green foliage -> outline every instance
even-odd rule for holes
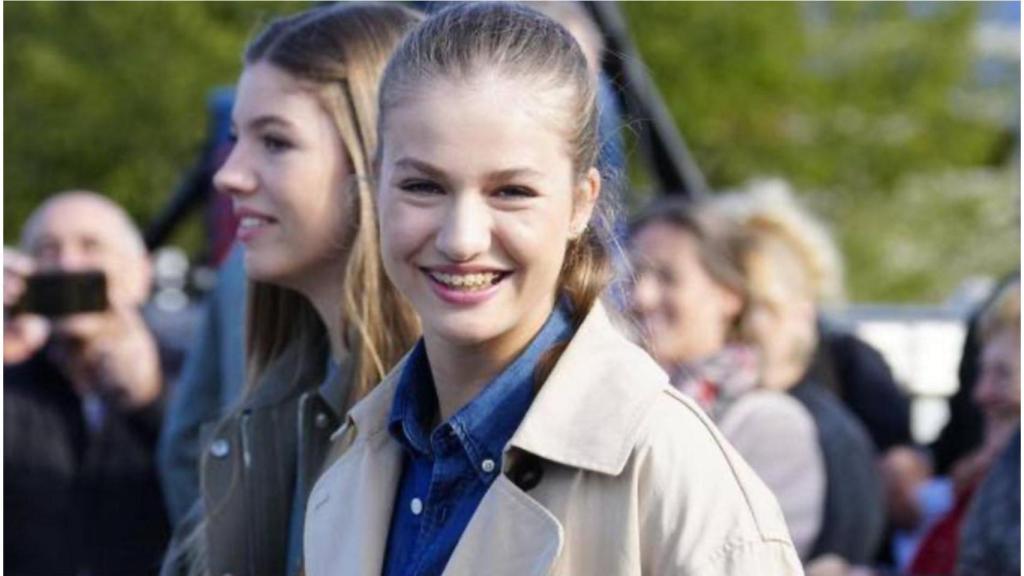
[[[1019,228],[1019,220],[993,223],[992,215],[1018,214],[1019,193],[1014,175],[953,177],[948,174],[983,167],[998,155],[1006,130],[956,105],[956,96],[972,88],[975,57],[971,42],[979,6],[969,3],[947,3],[927,6],[898,3],[623,3],[638,47],[712,188],[731,188],[755,176],[776,175],[788,179],[831,219],[847,261],[853,299],[942,299],[969,273],[1002,274],[1019,260],[1019,243],[1008,234]],[[1015,86],[992,87],[1020,99]],[[896,258],[904,251],[913,258]]]
[[[978,275],[1001,276],[1019,266],[1020,259],[1019,198],[1020,173],[1015,167],[1000,169],[979,169],[910,176],[898,185],[882,207],[873,202],[865,202],[854,194],[843,195],[835,199],[836,213],[841,214],[841,244],[846,247],[847,268],[858,273],[849,274],[851,292],[865,299],[942,301],[967,276]],[[873,276],[859,272],[871,271]]]
[[[148,3],[42,2],[8,4],[4,8],[4,67],[7,84],[4,100],[4,242],[16,242],[23,219],[48,195],[69,188],[95,189],[121,202],[141,224],[153,217],[167,200],[183,171],[191,165],[206,132],[206,96],[211,87],[233,83],[239,74],[242,47],[260,22],[269,16],[302,9],[302,4],[195,3],[175,2]],[[191,244],[199,241],[194,226]]]
[[[1003,128],[964,110],[963,101],[984,102],[972,80],[975,58],[970,41],[979,6],[968,3],[624,3],[636,43],[704,173],[715,188],[733,187],[754,176],[777,175],[788,179],[831,220],[847,259],[851,293],[855,299],[939,299],[968,273],[1001,274],[1019,259],[1018,184],[1012,170],[984,171],[985,164],[1006,154]],[[15,242],[24,218],[45,196],[67,188],[93,188],[118,200],[143,224],[155,216],[195,157],[206,130],[206,96],[212,87],[235,82],[245,41],[265,18],[306,8],[307,3],[57,3],[8,3],[4,7],[4,166],[4,241]],[[196,249],[200,234],[194,222],[177,240]],[[1018,102],[1017,85],[995,87],[1003,101]]]

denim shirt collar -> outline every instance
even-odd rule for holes
[[[571,317],[567,306],[563,303],[556,305],[545,324],[524,351],[503,370],[471,401],[431,434],[427,428],[439,407],[426,352],[422,339],[411,353],[399,379],[389,419],[389,432],[406,448],[427,457],[432,457],[431,446],[443,444],[431,440],[451,430],[472,463],[478,463],[488,458],[499,464],[505,446],[521,423],[532,402],[535,391],[534,372],[544,353],[557,343],[570,339],[572,335]],[[488,472],[474,465],[483,482],[500,471],[500,466]]]

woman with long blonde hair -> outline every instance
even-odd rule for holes
[[[301,570],[302,524],[306,497],[326,453],[329,435],[350,405],[364,396],[412,343],[417,333],[416,317],[385,276],[380,262],[372,172],[377,139],[377,86],[387,58],[404,34],[420,20],[415,13],[396,5],[344,4],[317,8],[271,22],[247,47],[232,118],[235,146],[213,181],[220,192],[230,195],[240,221],[237,238],[245,247],[245,268],[249,279],[246,346],[248,382],[242,402],[209,433],[201,464],[201,502],[179,533],[192,533],[173,546],[164,572],[271,575],[296,574]]]

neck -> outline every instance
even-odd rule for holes
[[[548,306],[537,307],[536,314],[524,319],[510,331],[487,341],[468,344],[453,342],[425,329],[423,337],[439,404],[439,421],[444,422],[475,398],[483,389],[490,382],[522,352],[540,331],[553,309],[553,302]]]
[[[425,335],[425,344],[430,362],[431,370],[439,405],[439,421],[444,422],[470,402],[516,355],[494,354],[485,350],[447,345]]]
[[[806,371],[807,367],[799,365],[795,363],[780,363],[775,365],[764,367],[762,374],[762,387],[774,390],[785,391],[799,384]]]
[[[336,362],[340,361],[347,353],[347,346],[345,342],[345,327],[341,317],[341,307],[343,300],[343,281],[340,275],[335,273],[335,277],[319,279],[320,281],[310,282],[304,287],[297,287],[298,291],[308,299],[316,310],[327,331],[329,339],[332,359]],[[334,272],[333,267],[329,267],[330,272]]]

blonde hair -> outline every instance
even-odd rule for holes
[[[415,315],[384,274],[379,255],[379,239],[372,182],[373,155],[377,145],[377,87],[388,57],[405,33],[421,19],[415,12],[395,5],[341,4],[317,8],[272,22],[248,46],[244,59],[247,66],[266,61],[308,84],[336,124],[354,173],[341,201],[348,203],[351,221],[343,242],[348,254],[343,273],[343,301],[339,303],[339,313],[353,360],[353,380],[347,404],[351,405],[367,393],[414,342],[419,330]],[[326,330],[311,303],[295,291],[266,283],[250,282],[247,321],[247,367],[250,390],[271,363],[291,344],[309,351],[302,361],[321,362]]]
[[[721,209],[735,217],[753,238],[771,238],[770,243],[780,243],[773,252],[788,248],[792,259],[786,266],[796,277],[791,278],[793,286],[812,298],[818,304],[839,304],[845,299],[841,256],[826,226],[804,206],[800,203],[787,183],[776,178],[751,181],[741,190],[724,194],[713,200]]]
[[[581,180],[596,164],[599,145],[596,99],[596,78],[589,72],[586,58],[573,36],[555,21],[523,5],[506,3],[456,3],[435,14],[404,39],[387,66],[380,88],[380,134],[384,133],[389,111],[416,94],[417,87],[436,79],[466,80],[480,75],[495,74],[504,78],[523,81],[526,89],[535,92],[545,90],[570,94],[562,99],[563,106],[552,107],[555,120],[564,130],[575,176]],[[558,285],[572,304],[574,319],[578,325],[614,276],[610,253],[615,244],[612,226],[616,200],[613,189],[606,188],[602,192],[586,229],[568,244]]]
[[[338,310],[352,359],[352,381],[346,405],[350,406],[375,386],[418,336],[418,322],[411,308],[385,276],[379,257],[379,237],[371,176],[377,137],[377,85],[388,56],[405,33],[421,20],[418,14],[395,4],[340,4],[320,7],[272,21],[248,46],[243,59],[246,65],[268,62],[307,84],[336,123],[354,173],[340,201],[347,202],[352,221],[343,241],[348,253],[343,277],[343,298]],[[246,326],[247,395],[251,395],[264,372],[287,351],[298,353],[299,363],[290,386],[303,385],[297,379],[309,363],[323,363],[328,346],[326,328],[310,301],[295,291],[267,283],[249,281]],[[194,523],[181,542],[172,542],[163,572],[180,567],[190,576],[208,575],[207,520],[217,508],[204,510],[204,517],[191,519]]]
[[[593,73],[598,73],[601,68],[605,45],[604,39],[600,30],[582,2],[575,0],[551,1],[527,0],[521,4],[547,16],[557,22],[570,32],[577,41],[586,57]]]
[[[826,229],[808,210],[799,203],[786,183],[779,180],[762,180],[749,183],[743,191],[723,194],[712,201],[738,221],[747,239],[742,262],[751,301],[740,321],[742,335],[754,344],[763,347],[769,344],[758,339],[766,336],[754,329],[753,314],[761,307],[766,307],[775,314],[798,315],[803,319],[804,313],[787,307],[797,303],[807,314],[807,321],[813,323],[813,309],[824,303],[839,303],[842,299],[842,273],[839,254]],[[801,324],[802,328],[788,345],[784,361],[794,366],[805,367],[811,358],[817,343],[817,332],[813,324]]]

